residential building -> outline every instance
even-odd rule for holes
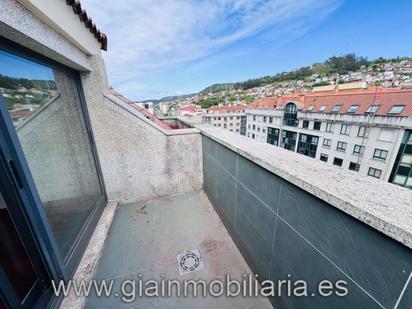
[[[196,118],[201,120],[204,113],[205,113],[206,109],[201,108],[199,105],[191,105],[187,106],[182,106],[177,108],[177,116],[180,117],[184,116],[187,117]]]
[[[250,107],[246,106],[238,106],[213,106],[207,109],[202,118],[202,122],[213,126],[228,130],[232,132],[244,135],[246,134],[246,115],[245,111]]]
[[[412,188],[410,133],[412,129],[412,88],[387,88],[337,89],[333,87],[325,91],[319,90],[309,94],[301,94],[294,96],[285,96],[277,98],[276,108],[264,110],[247,110],[247,137],[288,149],[325,162],[366,175],[407,187]]]

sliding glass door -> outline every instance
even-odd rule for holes
[[[22,167],[20,177],[33,185],[26,191],[32,197],[21,206],[34,213],[44,225],[42,228],[43,240],[51,243],[44,255],[58,260],[64,279],[68,279],[76,267],[106,201],[103,185],[86,108],[82,98],[82,93],[78,73],[11,44],[0,39],[0,103],[1,117],[0,122],[4,123],[0,133],[10,138],[9,146],[21,156],[16,159]],[[19,282],[29,284],[30,280],[18,277]],[[28,228],[16,225],[17,233]],[[11,231],[11,225],[4,229]],[[41,233],[35,228],[34,233]],[[27,270],[26,275],[31,273]]]

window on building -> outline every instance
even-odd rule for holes
[[[335,157],[333,163],[333,165],[340,166],[344,165],[343,164],[343,159]]]
[[[388,151],[386,150],[379,149],[375,149],[373,157],[375,159],[386,160],[388,153]]]
[[[355,162],[350,162],[349,166],[349,170],[355,171],[358,172],[360,168],[360,164],[359,164]]]
[[[296,104],[292,103],[288,103],[287,105],[286,103],[283,119],[283,124],[288,126],[297,127],[298,125],[297,112],[298,112]]]
[[[324,112],[326,110],[327,106],[328,105],[323,105],[319,108],[319,112]]]
[[[227,124],[225,122],[224,124],[224,128],[227,128]]]
[[[256,125],[253,125],[253,130],[257,129],[256,128]]]
[[[321,127],[321,122],[317,121],[314,122],[313,130],[318,130],[319,131]]]
[[[337,150],[342,151],[346,151],[347,145],[347,143],[345,142],[338,141],[337,146]]]
[[[376,113],[379,109],[381,105],[377,104],[373,104],[371,105],[367,108],[366,113],[370,113],[372,114]]]
[[[230,120],[234,120],[233,119],[232,115],[231,117],[229,117]]]
[[[221,117],[218,117],[218,120],[221,120]]]
[[[335,113],[339,112],[342,107],[343,106],[339,104],[337,105],[336,105],[332,108],[331,113]]]
[[[348,109],[347,113],[354,113],[358,110],[359,106],[360,105],[353,105]]]
[[[279,129],[274,128],[270,127],[268,127],[267,142],[267,143],[278,146],[279,140]]]
[[[359,137],[367,137],[369,133],[369,128],[368,128],[365,126],[359,126],[359,127],[357,135]]]
[[[267,119],[267,117],[265,115],[263,118],[263,122],[266,123]]]
[[[311,106],[308,106],[306,110],[307,112],[311,112],[313,110],[314,106],[313,105],[309,105]]]
[[[320,156],[320,160],[324,162],[328,162],[328,155],[323,153],[321,153]]]
[[[253,132],[252,137],[254,140],[255,138],[255,134]]]
[[[362,155],[364,154],[365,146],[359,145],[355,145],[353,150],[353,154],[358,155]]]
[[[260,128],[259,126],[257,129],[257,130],[259,133],[261,129]]]
[[[302,134],[302,132],[299,136],[299,140],[297,152],[310,157],[315,158],[316,156],[317,147],[319,138],[316,136],[309,135],[307,134]]]
[[[332,140],[330,139],[325,138],[323,141],[323,146],[326,147],[331,147]]]
[[[405,106],[406,105],[395,105],[393,106],[392,106],[390,110],[389,109],[388,114],[399,114],[404,110]]]
[[[256,121],[256,116],[254,114],[253,119],[253,121]]]
[[[331,132],[332,134],[333,130],[333,123],[329,122],[325,124],[327,125],[326,126],[325,131],[327,132]]]
[[[273,117],[269,117],[269,123],[273,123]]]
[[[295,149],[297,138],[297,133],[295,132],[284,130],[283,131],[282,129],[281,134],[282,137],[280,146],[288,150],[295,151]]]
[[[249,123],[248,125],[248,129],[251,129],[251,125]]]
[[[227,117],[224,117],[224,122],[227,122]]]
[[[82,92],[78,86],[80,82],[78,74],[72,70],[51,62],[46,64],[34,54],[28,56],[22,48],[18,48],[18,54],[11,54],[3,50],[5,41],[0,37],[0,70],[1,78],[0,93],[2,120],[10,116],[11,126],[7,129],[14,134],[14,143],[19,144],[26,171],[19,171],[20,177],[29,174],[33,181],[32,188],[24,188],[27,194],[34,189],[39,199],[37,205],[47,218],[57,246],[55,253],[70,264],[77,261],[76,255],[82,252],[79,241],[88,239],[82,236],[86,227],[94,225],[89,221],[106,200],[101,185],[101,181],[96,163],[91,139],[88,133],[89,123],[82,100]],[[20,211],[20,205],[4,204],[5,193],[13,194],[13,201],[17,193],[11,189],[4,192],[5,175],[2,174],[0,192],[0,266],[1,278],[0,307],[4,308],[3,297],[5,275],[12,275],[8,278],[14,286],[16,294],[11,298],[17,302],[13,308],[29,307],[30,299],[22,297],[38,296],[28,294],[28,288],[37,287],[32,280],[44,278],[33,273],[33,266],[39,265],[36,261],[32,266],[25,250],[21,245],[19,235],[13,232],[14,226],[23,221],[10,219],[8,211]],[[3,152],[0,156],[1,165],[6,164]],[[1,150],[3,150],[3,127],[1,133]],[[2,12],[4,1],[1,1]]]
[[[309,121],[307,120],[303,120],[302,124],[302,128],[308,128],[309,126]]]
[[[378,169],[371,167],[370,167],[368,171],[368,175],[376,178],[380,178],[381,176],[382,171]]]
[[[340,134],[345,135],[349,135],[350,133],[351,127],[350,125],[342,124],[341,127]]]
[[[398,185],[403,186],[407,188],[412,189],[412,130],[406,130],[399,150],[398,155],[399,160],[396,161],[393,170],[393,174],[391,177],[390,181]]]

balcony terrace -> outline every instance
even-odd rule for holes
[[[117,308],[123,305],[136,308],[267,308],[272,305],[277,308],[412,308],[412,191],[323,163],[302,155],[230,132],[182,118],[166,120],[175,130],[168,130],[146,117],[110,90],[100,49],[107,49],[107,38],[88,17],[78,1],[33,0],[1,0],[0,5],[0,54],[10,66],[20,65],[27,74],[28,66],[47,72],[45,79],[60,94],[59,99],[37,110],[21,129],[15,129],[7,107],[0,95],[0,215],[4,223],[1,235],[12,235],[3,243],[19,246],[21,255],[0,261],[0,308]],[[247,273],[257,274],[260,283],[269,278],[275,285],[275,294],[267,298],[239,297],[138,298],[127,304],[113,294],[111,298],[92,296],[86,298],[71,294],[63,299],[52,293],[52,283],[71,280],[116,279],[115,290],[123,279],[160,279],[163,273],[167,279],[218,279],[227,274],[235,278]],[[325,279],[335,284],[344,281],[347,294],[340,297],[334,284],[323,296],[317,287]],[[186,274],[179,272],[178,255],[192,250],[185,267],[200,266],[196,271]],[[288,293],[288,283],[293,286],[299,279],[306,282],[306,295]],[[21,272],[5,277],[3,268],[14,271],[14,266]],[[286,281],[286,289],[278,290],[278,284]],[[13,281],[17,281],[18,290],[11,285]],[[16,266],[11,262],[23,262]],[[16,297],[19,291],[24,297]]]

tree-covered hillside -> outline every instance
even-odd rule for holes
[[[337,73],[341,74],[345,74],[352,71],[358,71],[363,65],[368,66],[389,62],[399,62],[403,60],[410,60],[410,58],[402,57],[387,59],[381,57],[373,61],[369,61],[364,57],[359,57],[352,53],[342,56],[335,56],[331,57],[322,63],[313,64],[312,66],[302,67],[292,71],[279,73],[272,76],[266,76],[241,82],[230,84],[215,84],[203,90],[201,93],[218,92],[229,88],[240,89],[250,89],[250,88],[262,86],[278,82],[283,82],[295,80],[305,80],[313,74],[318,74],[321,76],[326,76]]]

